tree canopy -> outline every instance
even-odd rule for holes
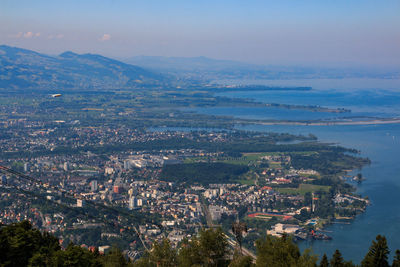
[[[144,254],[141,258],[132,263],[123,254],[118,248],[114,247],[106,255],[102,255],[96,251],[92,251],[70,243],[64,250],[60,247],[58,239],[51,234],[34,229],[28,221],[22,222],[0,227],[0,267],[40,266],[65,267],[73,266],[102,267],[154,266],[167,267],[206,266],[213,267],[227,266],[231,267],[242,266],[246,267],[255,266],[281,267],[285,266],[296,267],[312,267],[317,266],[318,257],[314,255],[308,249],[301,253],[298,247],[289,236],[278,237],[268,236],[256,241],[256,259],[243,254],[238,250],[230,247],[226,236],[221,229],[204,229],[190,239],[185,239],[175,248],[168,239],[153,243],[152,249]],[[363,260],[361,266],[374,266],[383,267],[390,266],[388,262],[389,250],[385,236],[378,235],[372,243],[370,249]],[[345,261],[337,249],[330,260],[324,254],[318,266],[345,267],[356,266],[351,262]],[[396,250],[392,267],[400,266],[400,250]]]

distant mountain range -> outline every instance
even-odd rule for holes
[[[87,90],[125,89],[146,88],[157,88],[181,85],[180,79],[190,83],[198,81],[205,82],[228,79],[244,80],[271,79],[305,79],[328,78],[400,78],[400,71],[391,69],[365,68],[334,68],[267,66],[251,64],[227,60],[220,60],[203,57],[171,57],[141,56],[122,59],[121,61],[94,54],[78,54],[71,52],[65,52],[57,56],[51,56],[20,48],[0,44],[0,89],[13,90],[29,89],[36,90],[68,90],[72,89]]]
[[[98,55],[92,54],[84,54],[80,55],[72,52],[66,52],[56,56],[50,56],[29,50],[4,45],[0,45],[0,88],[13,90],[18,89],[40,89],[44,90],[61,89],[94,89],[98,90],[109,89],[124,89],[160,86],[169,82],[169,78],[156,72]]]
[[[260,65],[228,60],[221,60],[204,57],[171,57],[149,56],[137,56],[120,60],[127,63],[132,64],[156,71],[186,77],[210,80],[227,79],[305,79],[328,78],[334,79],[345,78],[400,78],[400,73],[398,69],[394,68],[362,67],[317,67]]]

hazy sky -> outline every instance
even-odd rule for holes
[[[400,65],[400,0],[276,0],[272,1],[264,0],[124,0],[49,0],[0,0],[0,44],[4,44],[22,47],[50,54],[56,54],[68,50],[80,53],[97,53],[113,57],[130,57],[138,55],[179,56],[205,56],[222,59],[230,59],[263,64],[281,64],[322,65],[341,64],[364,65]]]

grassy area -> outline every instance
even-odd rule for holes
[[[244,179],[239,179],[241,180],[237,180],[237,182],[243,185],[252,185],[256,184],[254,182],[254,180]]]
[[[327,192],[329,191],[330,187],[330,186],[315,185],[309,184],[300,184],[298,188],[274,188],[274,190],[279,191],[277,192],[284,194],[299,195],[304,195],[308,192],[315,192],[321,190]]]
[[[277,162],[269,162],[269,167],[273,169],[275,169],[282,168],[282,167],[281,163]]]
[[[265,215],[264,215],[258,215],[252,218],[249,219],[258,220],[269,220],[273,217]]]
[[[199,162],[195,163],[177,164],[166,165],[163,167],[160,176],[161,179],[165,181],[171,181],[179,183],[183,183],[184,182],[190,184],[198,183],[202,184],[219,183],[231,183],[240,179],[241,179],[242,175],[248,172],[250,170],[247,166],[223,163],[224,162],[214,162],[210,163]]]

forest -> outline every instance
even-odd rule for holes
[[[249,167],[247,166],[224,163],[219,162],[215,163],[208,163],[201,162],[197,163],[177,164],[166,165],[162,170],[161,175],[161,179],[166,181],[170,181],[174,182],[181,183],[185,182],[189,184],[198,183],[205,185],[211,184],[226,183],[234,183],[239,177],[241,175],[249,171]]]

